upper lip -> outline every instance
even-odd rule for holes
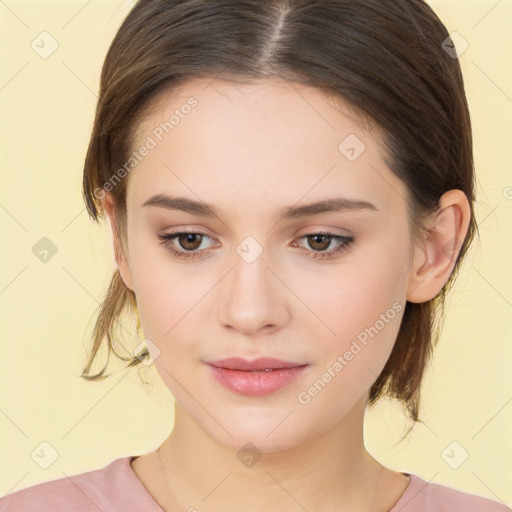
[[[272,369],[292,368],[306,365],[302,363],[286,361],[274,358],[264,357],[251,360],[247,360],[239,357],[233,357],[212,361],[208,361],[207,363],[213,366],[232,370],[253,371]]]

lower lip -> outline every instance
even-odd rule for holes
[[[298,378],[306,369],[307,365],[298,367],[278,369],[268,372],[265,371],[257,372],[234,370],[216,367],[209,364],[208,366],[212,369],[214,377],[225,387],[230,390],[244,395],[253,396],[261,396],[269,394],[279,390],[286,386]]]

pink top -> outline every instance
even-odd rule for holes
[[[103,468],[64,478],[38,484],[7,495],[0,499],[0,512],[164,512],[149,493],[130,466],[133,457],[118,458]],[[450,487],[428,482],[415,474],[402,473],[410,477],[410,483],[401,497],[389,512],[511,512],[510,508],[501,503],[479,496],[460,491]]]

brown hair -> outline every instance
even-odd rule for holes
[[[278,78],[313,87],[347,102],[359,113],[376,124],[384,135],[389,167],[407,186],[412,233],[416,239],[423,229],[423,217],[438,210],[441,194],[452,189],[462,190],[468,198],[471,210],[470,224],[465,240],[458,242],[460,247],[452,274],[440,293],[432,300],[422,303],[407,303],[394,347],[387,363],[370,390],[369,406],[385,395],[400,400],[412,421],[418,421],[421,381],[439,335],[439,326],[434,325],[444,312],[444,300],[477,229],[473,211],[474,183],[471,125],[459,61],[443,49],[443,42],[450,41],[448,32],[431,8],[421,0],[139,0],[123,22],[108,51],[102,70],[99,95],[93,130],[84,166],[83,192],[89,215],[98,222],[102,215],[102,207],[98,197],[114,174],[129,158],[134,131],[141,116],[157,96],[197,78],[219,78],[236,81]],[[140,363],[141,355],[123,359],[115,350],[116,325],[126,305],[135,304],[134,293],[126,288],[117,269],[99,311],[93,334],[92,350],[82,376],[90,380],[104,378],[105,367],[96,375],[89,374],[94,359],[106,338],[109,350],[132,366]],[[114,199],[119,239],[124,241],[126,213],[126,178],[110,189]]]

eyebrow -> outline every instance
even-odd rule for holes
[[[300,206],[287,206],[280,214],[280,220],[295,219],[316,215],[322,213],[335,213],[345,211],[364,210],[379,211],[375,205],[366,201],[338,197],[319,201]],[[169,196],[162,194],[156,194],[147,199],[142,205],[142,207],[151,206],[181,211],[196,215],[208,217],[220,217],[218,211],[213,205],[188,198],[177,196]]]

